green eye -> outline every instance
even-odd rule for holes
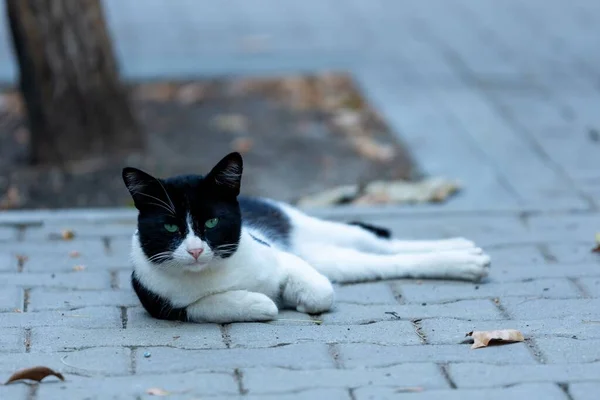
[[[177,231],[178,231],[178,229],[177,225],[167,224],[165,224],[164,227],[168,232],[173,233]]]
[[[208,220],[205,222],[205,226],[210,229],[210,228],[214,228],[218,223],[219,219],[218,218],[215,218]]]

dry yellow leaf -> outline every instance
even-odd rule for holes
[[[76,271],[81,271],[85,270],[86,267],[82,265],[77,265],[73,267],[73,270]]]
[[[484,331],[475,331],[467,333],[466,336],[470,336],[475,340],[471,348],[471,349],[475,349],[488,346],[491,343],[502,343],[523,342],[524,340],[523,334],[520,331],[512,329],[508,329],[504,330]]]
[[[65,240],[72,240],[75,236],[75,235],[74,231],[66,229],[68,230],[62,230],[61,237]]]

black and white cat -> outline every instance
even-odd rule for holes
[[[491,259],[470,241],[461,238],[430,241],[404,241],[391,239],[387,229],[356,222],[340,223],[314,218],[289,205],[267,199],[239,196],[242,171],[242,157],[237,153],[231,153],[222,159],[206,176],[192,175],[158,179],[134,168],[124,168],[123,179],[138,210],[138,228],[132,238],[133,286],[142,304],[149,314],[158,319],[224,323],[242,321],[265,321],[275,319],[279,308],[289,308],[308,313],[321,313],[330,309],[334,300],[334,291],[331,282],[353,282],[395,278],[432,278],[476,281],[487,275]]]

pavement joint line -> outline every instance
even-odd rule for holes
[[[556,264],[558,260],[556,256],[552,253],[548,245],[544,243],[539,243],[541,244],[536,245],[537,248],[540,253],[545,261],[550,264]]]
[[[511,316],[504,306],[501,303],[501,302],[500,298],[496,297],[489,300],[493,303],[493,304],[499,311],[504,318],[508,320],[512,319]]]
[[[119,306],[120,310],[122,326],[122,329],[127,329],[128,321],[127,307],[123,306]]]
[[[243,380],[243,371],[239,368],[235,368],[234,371],[234,378],[237,384],[239,394],[243,396],[247,394],[249,390],[245,388]]]
[[[569,383],[562,382],[558,382],[557,384],[558,386],[563,392],[568,400],[574,400],[569,390]]]
[[[343,364],[343,362],[340,356],[340,351],[338,346],[337,343],[329,343],[328,345],[327,343],[328,352],[334,363],[336,369],[343,369],[345,368]]]
[[[546,364],[546,360],[545,360],[543,352],[540,350],[536,343],[534,338],[528,338],[526,337],[524,341],[528,349],[536,361],[541,364]]]
[[[456,389],[457,387],[456,383],[452,379],[448,370],[448,364],[442,363],[437,365],[440,370],[442,375],[450,387],[452,389]]]
[[[28,312],[29,305],[30,301],[30,296],[31,288],[26,288],[24,289],[23,298],[23,312]]]
[[[138,348],[134,346],[130,347],[129,346],[130,352],[130,360],[129,371],[131,375],[136,375],[137,373],[137,358]]]
[[[220,324],[219,326],[223,343],[224,343],[227,349],[230,349],[232,346],[232,342],[230,334],[230,324]]]
[[[585,287],[579,282],[578,278],[574,277],[567,277],[567,279],[576,289],[581,295],[582,297],[587,299],[592,298]]]
[[[110,285],[111,289],[116,290],[120,289],[119,286],[119,282],[118,271],[114,270],[111,270],[110,273]]]

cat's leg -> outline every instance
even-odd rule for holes
[[[489,273],[490,258],[477,248],[440,252],[412,253],[386,255],[367,253],[354,249],[328,245],[307,245],[300,249],[300,256],[333,282],[354,282],[384,279],[414,278],[431,279],[453,279],[473,281],[478,281]]]
[[[233,322],[248,322],[267,321],[275,319],[278,313],[278,309],[275,303],[267,296],[261,293],[253,292],[242,290],[236,290],[216,294],[202,298],[186,308],[187,315],[187,319],[192,322],[232,323]]]
[[[282,298],[285,307],[293,308],[300,312],[312,314],[321,313],[327,311],[332,307],[334,299],[334,290],[330,281],[305,261],[298,257],[290,253],[281,253],[279,257],[281,267],[286,271],[287,278],[282,289]]]
[[[401,240],[389,238],[389,233],[386,229],[361,223],[345,223],[323,220],[301,214],[295,224],[296,243],[317,242],[352,248],[365,252],[383,254],[410,253],[451,251],[476,248],[475,242],[462,238],[455,238],[436,240]]]

